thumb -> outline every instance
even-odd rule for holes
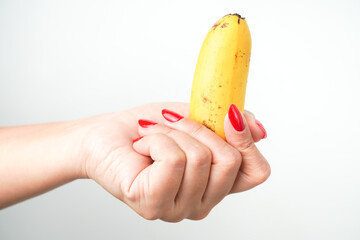
[[[234,104],[232,104],[229,109],[228,113],[224,120],[224,127],[226,139],[228,143],[234,147],[241,153],[242,159],[242,165],[236,181],[235,182],[233,187],[232,192],[237,192],[247,190],[256,186],[262,183],[269,177],[270,173],[270,166],[266,160],[257,148],[252,137],[248,124],[244,116]]]
[[[257,150],[249,128],[248,122],[244,116],[234,104],[231,104],[228,113],[225,118],[224,123],[224,129],[227,142],[233,146],[242,153],[242,156],[247,155],[251,155]]]

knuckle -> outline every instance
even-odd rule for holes
[[[251,180],[254,185],[258,185],[264,182],[268,179],[271,174],[271,169],[270,165],[266,162],[251,176]]]
[[[174,168],[184,168],[186,163],[186,158],[184,153],[180,151],[175,152],[177,153],[169,154],[167,157],[167,163],[171,165]]]
[[[236,161],[241,160],[241,154],[237,149],[230,147],[228,147],[228,152],[227,150],[228,158],[233,160]]]
[[[224,148],[224,152],[223,155],[225,159],[223,162],[224,165],[225,163],[227,167],[230,168],[240,167],[242,158],[241,154],[239,151],[232,147],[228,146],[229,147]]]
[[[147,220],[155,220],[159,219],[158,215],[155,213],[153,213],[148,211],[143,214],[140,215]]]
[[[131,191],[131,189],[127,190],[122,191],[124,192],[123,195],[125,201],[126,199],[126,201],[131,203],[135,203],[137,202],[139,198],[137,193],[135,191]]]
[[[155,194],[149,194],[148,197],[149,200],[143,209],[142,213],[140,215],[144,217],[146,219],[151,220],[162,219],[165,215],[169,215],[168,213],[171,209],[171,203],[163,201],[163,199],[159,198],[159,196]]]
[[[173,205],[172,207],[168,209],[164,215],[160,218],[161,220],[174,223],[182,221],[186,216],[184,209],[180,208],[177,208]]]
[[[146,210],[139,214],[142,216],[142,217],[148,220],[155,220],[161,218],[161,215],[159,209],[156,207],[151,207],[149,206]]]
[[[201,220],[208,216],[211,210],[202,210],[188,217],[189,219],[194,220]]]
[[[165,217],[161,218],[163,220],[169,222],[176,223],[181,221],[185,219],[185,217],[181,214],[177,214],[179,215],[169,217]]]
[[[187,153],[188,160],[191,159],[192,163],[194,166],[195,167],[200,168],[208,166],[210,164],[211,164],[212,155],[210,151],[210,150],[207,149],[203,147],[199,148],[197,148],[193,147],[195,148],[191,151]]]

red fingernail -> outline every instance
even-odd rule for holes
[[[148,120],[140,119],[139,118],[138,123],[139,125],[144,128],[148,128],[149,127],[158,124],[156,123]]]
[[[233,104],[231,104],[229,109],[228,116],[231,123],[234,129],[239,132],[243,131],[245,129],[245,125],[243,120],[242,115],[238,108]]]
[[[140,137],[139,137],[133,140],[133,144],[134,143],[138,141],[144,137],[142,136]]]
[[[182,119],[184,117],[172,111],[165,109],[163,109],[162,112],[163,117],[167,120],[171,122],[176,122]]]
[[[263,133],[263,135],[262,139],[265,139],[267,137],[267,133],[263,125],[257,120],[255,122],[259,127],[262,131]]]

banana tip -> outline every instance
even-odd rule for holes
[[[236,13],[230,14],[232,13],[228,14],[225,16],[234,15],[232,16],[236,16],[240,19],[238,20],[242,19],[245,20],[245,17],[242,17],[240,14]]]

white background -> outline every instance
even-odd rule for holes
[[[107,112],[119,111],[148,102],[163,101],[188,101],[197,57],[204,37],[214,22],[226,14],[237,12],[246,17],[252,34],[253,46],[245,108],[252,110],[268,131],[268,138],[257,144],[272,166],[272,175],[266,183],[250,191],[229,196],[214,209],[206,219],[199,221],[186,220],[176,224],[144,220],[125,205],[90,180],[79,180],[37,197],[0,211],[0,239],[241,239],[360,239],[360,141],[359,86],[360,76],[360,1],[194,1],[44,1],[20,1],[0,0],[0,126],[6,126],[76,119]]]

